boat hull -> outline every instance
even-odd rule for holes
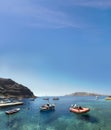
[[[5,112],[8,116],[9,115],[16,113],[20,111],[20,108],[16,108],[16,109],[9,110]]]
[[[91,110],[88,108],[84,108],[80,109],[76,108],[72,108],[68,109],[71,110],[69,111],[77,114],[81,114],[89,112]]]
[[[110,98],[104,98],[107,100],[111,100],[111,96]]]
[[[25,103],[21,102],[11,102],[7,103],[0,103],[0,107],[4,107],[17,105],[23,105]]]
[[[46,111],[55,110],[55,105],[54,104],[46,105],[48,104],[44,105],[40,107],[40,111]]]

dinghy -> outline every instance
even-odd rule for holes
[[[90,111],[90,108],[82,107],[81,106],[75,107],[74,105],[69,108],[70,112],[77,113],[77,114],[81,114],[86,113]]]

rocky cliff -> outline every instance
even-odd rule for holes
[[[9,97],[18,97],[27,98],[31,98],[35,97],[33,93],[34,92],[30,92],[32,91],[26,87],[22,85],[17,83],[14,81],[10,79],[0,78],[0,96]]]

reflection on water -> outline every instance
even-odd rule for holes
[[[55,101],[51,100],[50,101],[51,103],[55,103],[56,105],[55,111],[41,112],[40,113],[39,107],[44,104],[48,102],[46,101],[45,101],[41,98],[39,98],[33,101],[29,100],[25,100],[25,104],[21,106],[20,105],[21,111],[12,115],[6,115],[4,112],[10,108],[0,108],[0,130],[111,130],[111,108],[111,102],[107,102],[102,98],[97,99],[99,100],[95,100],[94,97],[60,97],[60,100]],[[86,113],[87,114],[78,115],[70,112],[69,109],[70,105],[76,103],[84,107],[88,107],[91,109],[90,112]]]

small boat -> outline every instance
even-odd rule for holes
[[[99,98],[99,96],[96,96],[96,100],[100,99]]]
[[[86,113],[90,111],[90,108],[80,107],[82,106],[75,107],[74,105],[69,108],[70,112],[76,113],[77,114],[81,114]]]
[[[108,100],[111,100],[111,96],[109,96],[104,99]]]
[[[13,114],[20,111],[20,108],[17,108],[13,109],[10,110],[4,112],[9,115],[9,114]]]
[[[48,97],[44,97],[43,100],[49,100],[49,98]]]
[[[55,110],[55,104],[52,104],[48,103],[40,107],[40,111],[44,111]]]
[[[54,97],[53,100],[59,100],[59,97]]]
[[[0,107],[4,107],[17,105],[23,105],[24,103],[20,101],[0,101]]]

